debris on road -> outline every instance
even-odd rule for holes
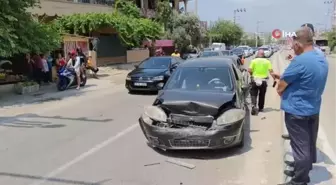
[[[166,162],[177,165],[183,167],[190,169],[194,169],[196,166],[192,164],[189,164],[184,162],[171,159],[167,159],[169,160],[166,160]]]
[[[150,166],[159,165],[161,163],[158,162],[156,163],[145,164],[144,166]]]
[[[267,119],[266,118],[266,117],[262,117],[261,120]]]

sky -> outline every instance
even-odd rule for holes
[[[237,13],[237,17],[236,22],[242,26],[246,32],[256,32],[257,28],[257,21],[263,21],[259,25],[259,32],[263,32],[268,33],[275,29],[279,29],[288,32],[293,32],[303,24],[306,23],[312,23],[316,30],[321,29],[325,29],[326,25],[328,29],[331,27],[331,13],[333,5],[331,4],[324,4],[324,0],[247,0],[198,0],[198,15],[202,21],[215,21],[219,19],[224,19],[233,20],[234,15],[233,11],[236,9],[245,8],[247,12],[243,13]],[[195,8],[195,0],[188,1],[188,12],[194,12]],[[330,11],[329,15],[325,15]]]

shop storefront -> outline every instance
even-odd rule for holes
[[[21,82],[25,79],[26,69],[25,63],[24,60],[25,56],[23,55],[16,55],[16,56],[8,58],[4,58],[0,57],[0,85],[11,84],[18,83],[16,82]]]

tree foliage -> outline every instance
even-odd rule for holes
[[[175,11],[174,10],[171,19],[167,24],[166,37],[175,41],[175,43],[179,49],[184,50],[190,45],[195,46],[199,46],[201,42],[206,36],[206,30],[202,27],[201,27],[199,18],[195,15],[191,14],[180,14]]]
[[[328,41],[328,46],[329,46],[331,51],[335,51],[336,45],[336,31],[335,29],[329,32],[326,32],[325,36],[327,37]]]
[[[174,16],[172,8],[170,5],[169,0],[162,0],[158,2],[157,7],[156,15],[155,20],[160,23],[164,25],[165,30],[166,30],[168,25],[172,20],[173,16]]]
[[[233,23],[232,21],[224,20],[220,20],[215,23],[215,24],[210,30],[210,35],[212,39],[213,42],[219,42],[224,43],[228,45],[232,45],[240,43],[242,37],[244,33],[242,28],[238,25]]]
[[[157,23],[145,18],[136,18],[120,13],[88,13],[84,14],[73,14],[68,16],[64,16],[60,18],[56,21],[56,25],[63,30],[68,33],[73,33],[83,35],[90,35],[91,32],[106,27],[111,27],[117,30],[119,36],[125,45],[130,48],[137,47],[141,44],[143,40],[147,39],[151,39],[155,40],[159,38],[161,34],[161,26]]]
[[[130,17],[136,18],[140,18],[141,17],[140,10],[135,4],[133,0],[117,0],[115,3],[114,10],[115,8],[115,13],[121,13]]]
[[[0,3],[1,10],[0,15],[0,56],[9,57],[16,54],[30,52],[44,52],[52,50],[59,47],[60,40],[60,36],[58,31],[52,26],[47,25],[39,23],[38,21],[33,19],[32,14],[25,10],[32,7],[38,6],[38,0],[2,0]]]

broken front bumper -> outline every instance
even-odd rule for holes
[[[143,121],[142,118],[139,118],[139,122],[140,126],[150,145],[160,148],[165,149],[181,150],[186,149],[218,149],[231,147],[239,144],[242,138],[243,127],[245,120],[238,122],[234,124],[223,126],[217,126],[213,128],[207,130],[194,128],[168,128],[151,125],[148,124]]]

